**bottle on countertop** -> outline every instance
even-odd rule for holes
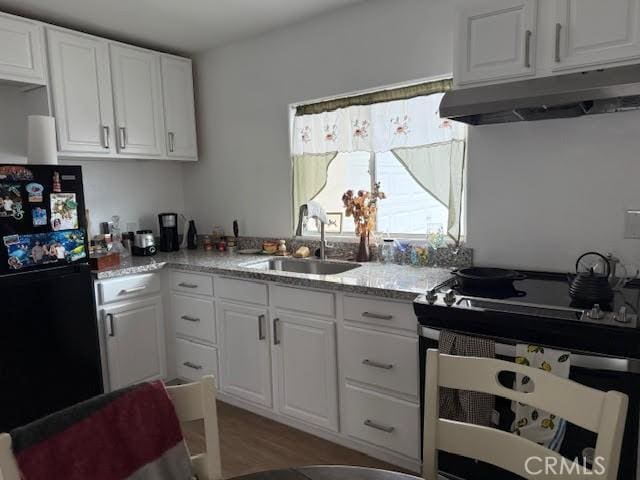
[[[187,248],[190,249],[197,249],[197,232],[194,220],[190,220],[188,229],[187,234]]]

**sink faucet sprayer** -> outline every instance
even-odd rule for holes
[[[325,233],[325,225],[327,222],[327,217],[326,212],[322,206],[319,203],[311,201],[306,204],[301,205],[299,209],[299,214],[298,225],[296,231],[296,236],[302,236],[303,221],[305,217],[317,219],[320,223],[320,259],[325,261],[326,257],[325,246],[326,248]]]

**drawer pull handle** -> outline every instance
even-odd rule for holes
[[[395,427],[386,425],[380,424],[369,419],[364,420],[364,425],[374,429],[382,431],[386,433],[392,433],[395,429]]]
[[[393,368],[393,364],[387,364],[374,361],[367,359],[362,360],[362,364],[369,366],[386,370],[390,370]]]
[[[524,64],[525,68],[531,68],[531,43],[532,31],[530,30],[526,30],[525,35],[525,55]]]
[[[281,340],[278,334],[278,325],[280,321],[280,319],[278,318],[274,318],[273,323],[273,344],[278,346],[281,342]]]
[[[188,361],[183,363],[184,366],[191,368],[195,370],[201,370],[203,367],[200,365],[195,364],[191,362]]]
[[[562,26],[560,23],[556,23],[555,28],[555,52],[554,59],[556,63],[562,62],[561,61],[561,52],[560,54],[561,46],[561,32]]]
[[[362,317],[369,318],[385,320],[389,320],[393,319],[393,315],[384,314],[380,314],[368,312],[363,312],[361,315]]]
[[[180,317],[184,320],[186,321],[193,322],[200,322],[200,318],[193,317],[185,315]]]
[[[194,288],[198,288],[198,285],[196,284],[192,284],[182,282],[177,285],[180,287],[194,289]]]
[[[110,149],[110,128],[107,124],[102,127],[103,133],[103,147],[106,149]]]
[[[143,285],[139,286],[133,287],[129,289],[124,289],[119,292],[118,295],[125,295],[134,293],[145,290],[147,287],[146,285]]]
[[[120,127],[119,129],[119,133],[120,149],[123,150],[126,148],[127,141],[126,134],[126,127]]]
[[[115,337],[114,322],[114,316],[112,313],[108,313],[107,315],[106,313],[106,318],[108,321],[107,325],[108,329],[108,336],[113,337]]]
[[[264,329],[264,323],[266,318],[264,314],[262,314],[258,316],[258,340],[263,340],[267,337],[266,336]]]

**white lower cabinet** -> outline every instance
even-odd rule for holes
[[[218,378],[218,361],[217,350],[213,347],[202,345],[183,339],[177,338],[175,348],[177,373],[180,378],[192,381],[197,381],[206,375],[214,375],[216,382],[216,386],[219,386]]]
[[[346,385],[344,398],[347,414],[344,419],[344,426],[347,434],[358,439],[402,454],[412,458],[420,458],[420,408],[418,404],[402,400],[385,394],[351,385]]]
[[[266,309],[220,302],[218,308],[218,317],[220,325],[222,349],[221,370],[221,390],[226,393],[263,406],[272,407],[272,392],[270,350],[267,328],[268,313]]]
[[[273,354],[275,375],[277,379],[278,412],[333,431],[338,431],[338,382],[336,356],[336,334],[334,321],[314,318],[301,315],[276,312],[277,316],[274,320]]]
[[[247,279],[182,271],[166,272],[174,331],[176,376],[182,380],[195,381],[208,373],[216,376],[220,399],[409,469],[418,471],[420,463],[420,426],[418,350],[414,315],[411,303],[278,284]],[[131,287],[118,285],[114,292]]]
[[[158,296],[143,299],[128,301],[104,308],[102,317],[105,323],[106,341],[105,340],[110,390],[113,390],[141,382],[165,378],[165,347],[162,299]]]

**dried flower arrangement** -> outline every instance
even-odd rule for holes
[[[345,192],[342,198],[345,209],[345,213],[347,217],[352,216],[356,226],[355,233],[360,236],[367,235],[374,230],[377,207],[377,201],[387,197],[380,189],[380,182],[374,184],[372,192],[359,190],[355,196],[353,190],[349,190]]]

